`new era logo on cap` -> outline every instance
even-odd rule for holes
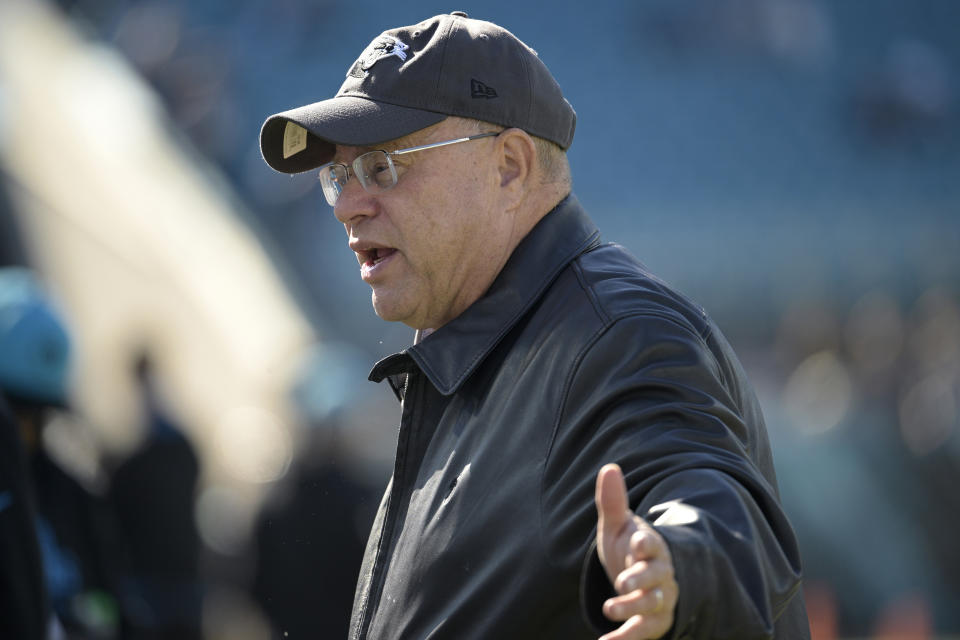
[[[495,89],[475,79],[471,79],[471,94],[472,98],[496,98],[498,95]]]

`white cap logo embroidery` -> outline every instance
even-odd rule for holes
[[[381,35],[370,43],[351,68],[347,75],[358,77],[362,77],[379,61],[392,56],[397,56],[402,62],[407,59],[409,46],[393,36]]]

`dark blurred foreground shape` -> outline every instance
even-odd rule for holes
[[[0,397],[0,568],[0,638],[21,638],[25,640],[40,640],[45,638],[50,614],[49,601],[45,588],[36,527],[36,511],[27,462],[20,438],[19,429],[5,402]]]

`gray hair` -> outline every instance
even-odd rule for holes
[[[566,153],[560,146],[549,140],[530,134],[535,146],[538,161],[544,184],[562,183],[569,186],[572,182],[570,169]],[[478,132],[495,131],[503,128],[496,124],[476,119],[463,118],[466,122],[471,122]]]

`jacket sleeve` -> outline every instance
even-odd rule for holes
[[[669,544],[679,588],[674,627],[665,638],[743,639],[774,637],[779,618],[801,585],[799,555],[793,531],[779,503],[767,437],[758,405],[729,347],[718,337],[698,333],[680,317],[649,314],[626,317],[604,328],[588,343],[569,376],[544,473],[543,506],[544,536],[550,543],[553,558],[578,558],[582,564],[581,599],[584,615],[598,633],[616,628],[601,612],[602,602],[614,593],[595,552],[596,513],[593,502],[594,481],[602,464],[616,461],[624,471],[632,510],[656,527]]]

